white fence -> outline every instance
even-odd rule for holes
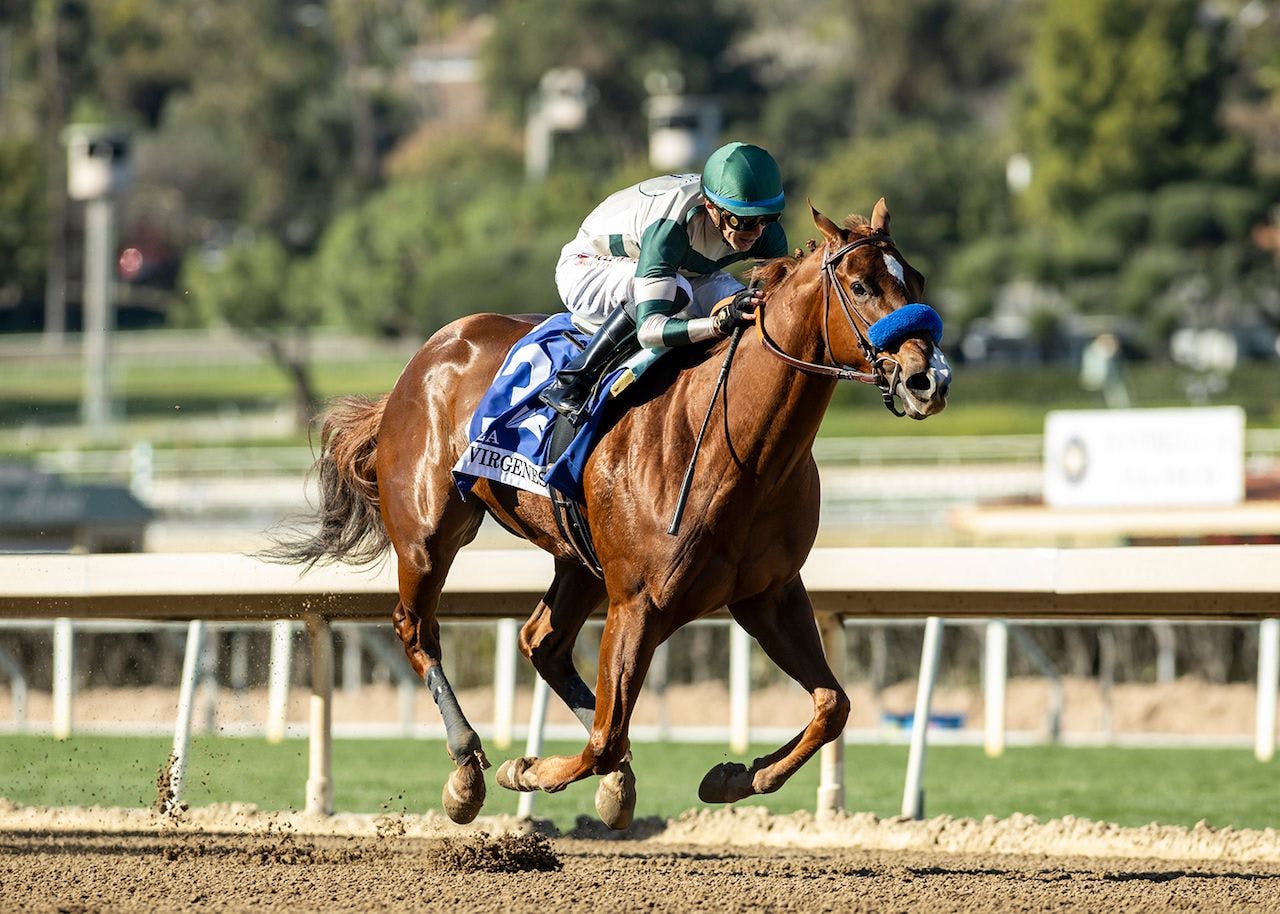
[[[903,804],[903,814],[919,816],[927,727],[944,617],[987,618],[987,682],[1003,681],[1008,636],[1001,618],[1077,619],[1264,620],[1260,632],[1256,754],[1265,760],[1274,754],[1276,702],[1280,663],[1280,545],[1055,550],[1051,549],[871,548],[814,550],[803,572],[834,664],[843,662],[841,618],[928,618]],[[153,619],[190,620],[187,657],[175,736],[176,773],[180,786],[203,621],[302,619],[310,634],[312,682],[307,810],[329,813],[332,794],[329,763],[333,674],[332,621],[386,619],[394,602],[394,574],[389,566],[363,573],[344,568],[320,568],[301,578],[296,570],[233,555],[0,555],[0,618]],[[456,560],[442,598],[441,615],[447,618],[519,618],[527,615],[549,585],[553,569],[549,556],[534,550],[464,550]],[[823,749],[819,812],[841,806],[844,746],[839,741]],[[988,689],[987,749],[995,754],[1003,747],[1002,687]],[[541,740],[540,725],[531,723],[530,744]]]

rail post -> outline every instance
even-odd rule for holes
[[[266,726],[266,738],[269,743],[283,742],[286,730],[288,691],[291,676],[292,624],[287,620],[278,620],[272,623],[271,647],[269,666],[268,707]]]
[[[751,637],[737,622],[731,622],[729,627],[730,635],[730,663],[729,678],[730,700],[730,751],[740,754],[748,750],[750,738],[750,667]]]
[[[363,639],[358,624],[350,623],[334,627],[339,630],[342,636],[342,691],[349,696],[358,694],[362,684],[363,661],[362,654]]]
[[[1259,649],[1256,712],[1255,755],[1259,761],[1268,762],[1274,757],[1276,745],[1276,726],[1277,692],[1280,687],[1280,619],[1270,618],[1259,622]]]
[[[516,619],[504,618],[497,621],[494,667],[493,743],[496,747],[505,749],[511,746],[513,738],[519,626]]]
[[[525,755],[532,757],[540,757],[543,749],[543,740],[550,688],[546,681],[539,676],[535,677]],[[521,818],[532,818],[537,791],[521,792],[518,799],[517,816]]]
[[[201,712],[199,718],[199,728],[201,732],[213,732],[216,728],[216,712],[218,697],[217,669],[219,656],[217,629],[214,625],[208,625],[202,635],[198,677],[201,687]]]
[[[70,737],[72,730],[72,703],[74,687],[74,647],[73,624],[71,618],[57,618],[53,627],[53,688],[52,733],[57,740],[64,740]]]
[[[1008,643],[1008,622],[1002,619],[990,619],[986,624],[984,666],[984,748],[987,756],[993,758],[1001,756],[1005,750],[1006,698]]]
[[[188,624],[181,681],[166,795],[160,798],[163,812],[171,813],[180,805],[188,758],[196,689],[201,673],[201,658],[204,636],[204,621],[192,620]]]
[[[1176,680],[1176,656],[1177,638],[1172,624],[1167,621],[1158,620],[1151,623],[1151,629],[1157,645],[1156,678],[1158,683],[1170,683]]]
[[[922,819],[924,814],[924,800],[923,779],[931,703],[940,658],[942,637],[942,618],[930,615],[926,621],[915,708],[913,717],[909,756],[902,805],[902,815],[912,819]]]
[[[332,741],[332,702],[334,674],[332,631],[328,620],[314,612],[304,616],[310,643],[312,692],[310,698],[309,773],[306,788],[306,814],[326,816],[332,813],[331,747]]]
[[[844,768],[844,741],[843,732],[820,749],[820,783],[818,788],[816,816],[820,819],[842,812],[845,807]],[[837,681],[843,685],[846,674],[846,644],[842,617],[834,613],[821,613],[817,617],[825,655]]]

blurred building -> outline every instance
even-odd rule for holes
[[[440,36],[438,40],[417,46],[406,62],[403,73],[422,103],[425,120],[452,123],[477,122],[487,115],[482,73],[478,58],[482,47],[492,28],[492,19],[484,15],[467,20],[453,31]]]

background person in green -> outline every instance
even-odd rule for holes
[[[555,276],[559,293],[577,326],[596,333],[583,352],[564,368],[540,398],[566,416],[579,414],[609,356],[635,332],[641,346],[660,350],[724,336],[755,309],[760,293],[748,291],[724,269],[747,258],[774,258],[787,253],[787,239],[778,218],[785,204],[780,171],[771,154],[759,147],[734,141],[713,152],[701,173],[656,177],[612,194],[587,216],[575,238],[563,248]]]

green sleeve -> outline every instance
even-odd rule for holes
[[[636,273],[637,277],[656,278],[675,276],[690,246],[690,242],[685,226],[670,219],[660,219],[649,225],[645,230],[640,240],[640,251]]]

